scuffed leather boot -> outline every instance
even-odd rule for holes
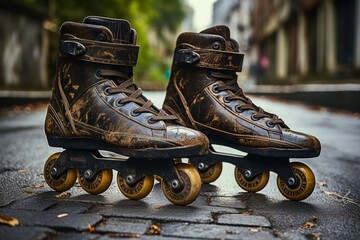
[[[266,156],[291,157],[314,157],[320,154],[320,143],[315,137],[290,130],[280,118],[273,114],[269,113],[252,103],[250,99],[243,94],[242,89],[238,86],[236,73],[241,71],[243,58],[243,54],[239,53],[237,42],[230,38],[229,29],[225,26],[217,26],[198,33],[182,33],[177,40],[172,69],[171,77],[168,87],[163,109],[169,113],[177,116],[185,126],[199,130],[207,135],[211,143],[220,143],[250,153]]]
[[[234,156],[218,153],[211,147],[208,156],[190,159],[193,165],[197,166],[204,183],[209,183],[214,181],[220,176],[222,168],[222,162],[228,162],[236,165],[235,177],[240,187],[250,192],[260,191],[267,183],[270,170],[279,173],[278,185],[281,192],[284,196],[292,200],[302,200],[309,196],[315,187],[315,178],[310,168],[301,163],[289,163],[289,157],[315,157],[319,155],[321,147],[317,138],[303,133],[293,131],[277,116],[266,111],[252,103],[250,99],[244,95],[242,89],[238,86],[236,73],[241,71],[243,58],[243,54],[239,53],[238,43],[230,37],[230,30],[225,26],[216,26],[197,33],[187,32],[180,35],[177,40],[174,56],[170,81],[167,88],[163,109],[170,114],[176,115],[181,121],[183,125],[203,132],[209,139],[211,144],[227,146],[248,153],[247,157]]]
[[[205,135],[197,131],[179,125],[177,118],[155,107],[150,100],[143,96],[142,90],[133,83],[133,68],[136,64],[139,48],[136,44],[136,32],[126,20],[122,20],[91,16],[84,19],[84,23],[66,22],[61,26],[61,34],[59,44],[59,52],[56,75],[51,99],[48,109],[45,122],[45,132],[50,146],[77,150],[70,154],[68,150],[62,153],[57,159],[64,158],[65,165],[58,164],[61,169],[77,168],[80,172],[79,181],[83,188],[90,193],[99,193],[107,189],[103,183],[94,187],[96,177],[103,168],[115,169],[119,171],[118,183],[121,191],[128,197],[132,199],[140,199],[148,194],[147,190],[152,188],[151,180],[146,181],[155,174],[164,177],[163,190],[169,200],[176,204],[185,205],[195,200],[200,190],[200,179],[197,172],[189,165],[173,166],[172,158],[196,156],[205,154],[208,150],[208,141]],[[99,153],[90,156],[93,150],[108,150],[131,158],[122,165],[113,161],[115,166],[111,165],[107,159],[99,159]],[[56,190],[67,188],[66,183],[55,183],[55,176],[60,177],[58,169],[47,163],[45,167],[45,177],[50,186]],[[80,149],[85,150],[85,163],[76,165],[69,163],[71,159],[81,159]],[[102,165],[97,168],[87,168],[94,163]],[[186,187],[190,187],[185,191],[180,190]],[[140,181],[143,178],[147,185]],[[169,159],[160,161],[157,159]]]

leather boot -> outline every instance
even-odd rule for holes
[[[167,88],[167,92],[163,107],[165,111],[178,117],[183,125],[203,132],[209,139],[211,144],[218,144],[232,147],[245,152],[257,155],[277,157],[314,157],[319,155],[321,147],[318,139],[313,136],[291,130],[277,115],[267,112],[257,106],[246,96],[238,85],[236,73],[242,71],[243,54],[239,53],[239,46],[237,42],[230,38],[230,32],[227,26],[216,26],[197,33],[187,32],[180,35],[177,40],[172,67],[171,78]]]
[[[96,149],[112,151],[126,156],[138,158],[161,158],[186,157],[205,154],[208,148],[208,139],[200,132],[179,125],[177,118],[157,108],[142,94],[142,90],[136,86],[133,80],[133,68],[137,62],[139,48],[136,44],[136,32],[126,20],[122,20],[99,17],[86,17],[83,23],[65,22],[61,27],[56,75],[53,87],[51,100],[48,109],[45,122],[45,132],[50,146],[74,149]]]

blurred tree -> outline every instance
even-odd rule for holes
[[[78,1],[66,0],[19,0],[27,4],[34,4],[41,5],[49,9],[49,20],[59,26],[63,21],[74,21],[81,22],[85,16],[91,15],[95,15],[126,19],[130,22],[133,28],[135,28],[138,34],[138,42],[137,44],[141,46],[138,60],[138,64],[135,70],[136,77],[142,80],[151,80],[160,81],[165,80],[165,74],[150,74],[151,77],[160,78],[158,79],[149,79],[149,72],[154,72],[154,68],[158,68],[157,72],[166,70],[164,59],[157,56],[157,52],[150,47],[148,36],[150,31],[155,31],[159,41],[167,42],[163,32],[175,33],[178,27],[184,18],[185,14],[182,0],[101,0],[103,1],[95,0]],[[57,45],[57,36],[53,38],[53,46]],[[56,56],[55,52],[52,56]]]

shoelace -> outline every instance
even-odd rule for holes
[[[252,110],[256,112],[253,116],[254,119],[260,119],[266,117],[271,119],[270,125],[284,124],[284,121],[276,115],[265,111],[260,107],[256,106],[251,100],[251,99],[246,96],[245,95],[240,87],[238,87],[237,82],[236,74],[228,74],[217,72],[210,72],[210,76],[217,79],[222,80],[226,80],[226,84],[218,86],[216,90],[219,91],[223,91],[230,90],[233,94],[226,97],[228,101],[239,100],[243,102],[244,104],[238,107],[236,111],[241,112],[247,110]]]
[[[167,121],[177,120],[177,116],[169,115],[161,109],[157,109],[150,100],[146,99],[143,95],[141,88],[137,88],[133,81],[133,77],[128,78],[128,76],[119,71],[111,70],[100,70],[98,73],[99,76],[110,77],[114,77],[123,79],[127,79],[119,85],[115,87],[110,87],[107,92],[109,94],[123,93],[128,96],[118,101],[119,104],[125,104],[131,102],[136,103],[141,106],[133,111],[134,114],[139,114],[147,112],[155,115],[150,118],[150,121],[156,121],[169,120]]]

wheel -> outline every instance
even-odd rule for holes
[[[79,172],[78,175],[78,181],[82,188],[87,192],[91,194],[98,194],[102,193],[108,189],[111,183],[113,177],[112,170],[110,169],[103,169],[98,172],[94,175],[92,179],[88,180]]]
[[[170,186],[164,181],[161,182],[163,192],[167,199],[174,204],[184,206],[189,204],[193,202],[198,196],[201,190],[201,179],[199,174],[197,170],[192,166],[188,164],[183,163],[179,163],[175,165],[175,166],[184,185],[181,191],[177,191],[171,186]]]
[[[265,171],[250,179],[243,176],[242,172],[236,166],[234,173],[236,182],[243,190],[254,193],[259,191],[263,189],[267,184],[269,180],[269,171]]]
[[[44,177],[46,182],[53,190],[61,192],[66,191],[72,187],[76,181],[77,173],[76,169],[68,169],[64,172],[58,178],[54,178],[51,174],[51,171],[55,162],[57,161],[61,153],[55,153],[50,156],[47,160],[44,166]]]
[[[130,199],[137,200],[144,198],[150,193],[153,187],[154,183],[154,177],[152,176],[145,176],[138,181],[138,182],[133,185],[129,185],[123,177],[118,173],[117,178],[117,183],[119,188],[123,195]]]
[[[203,183],[208,184],[212,182],[213,182],[218,179],[221,174],[222,170],[222,163],[220,162],[211,166],[207,169],[204,171],[198,170],[202,181]]]
[[[295,187],[291,187],[284,181],[278,176],[277,179],[277,185],[279,190],[283,196],[290,200],[297,201],[303,200],[310,196],[313,191],[315,187],[315,183],[316,183],[314,174],[310,168],[306,165],[302,163],[296,162],[290,164],[296,177],[298,181],[298,183]]]

